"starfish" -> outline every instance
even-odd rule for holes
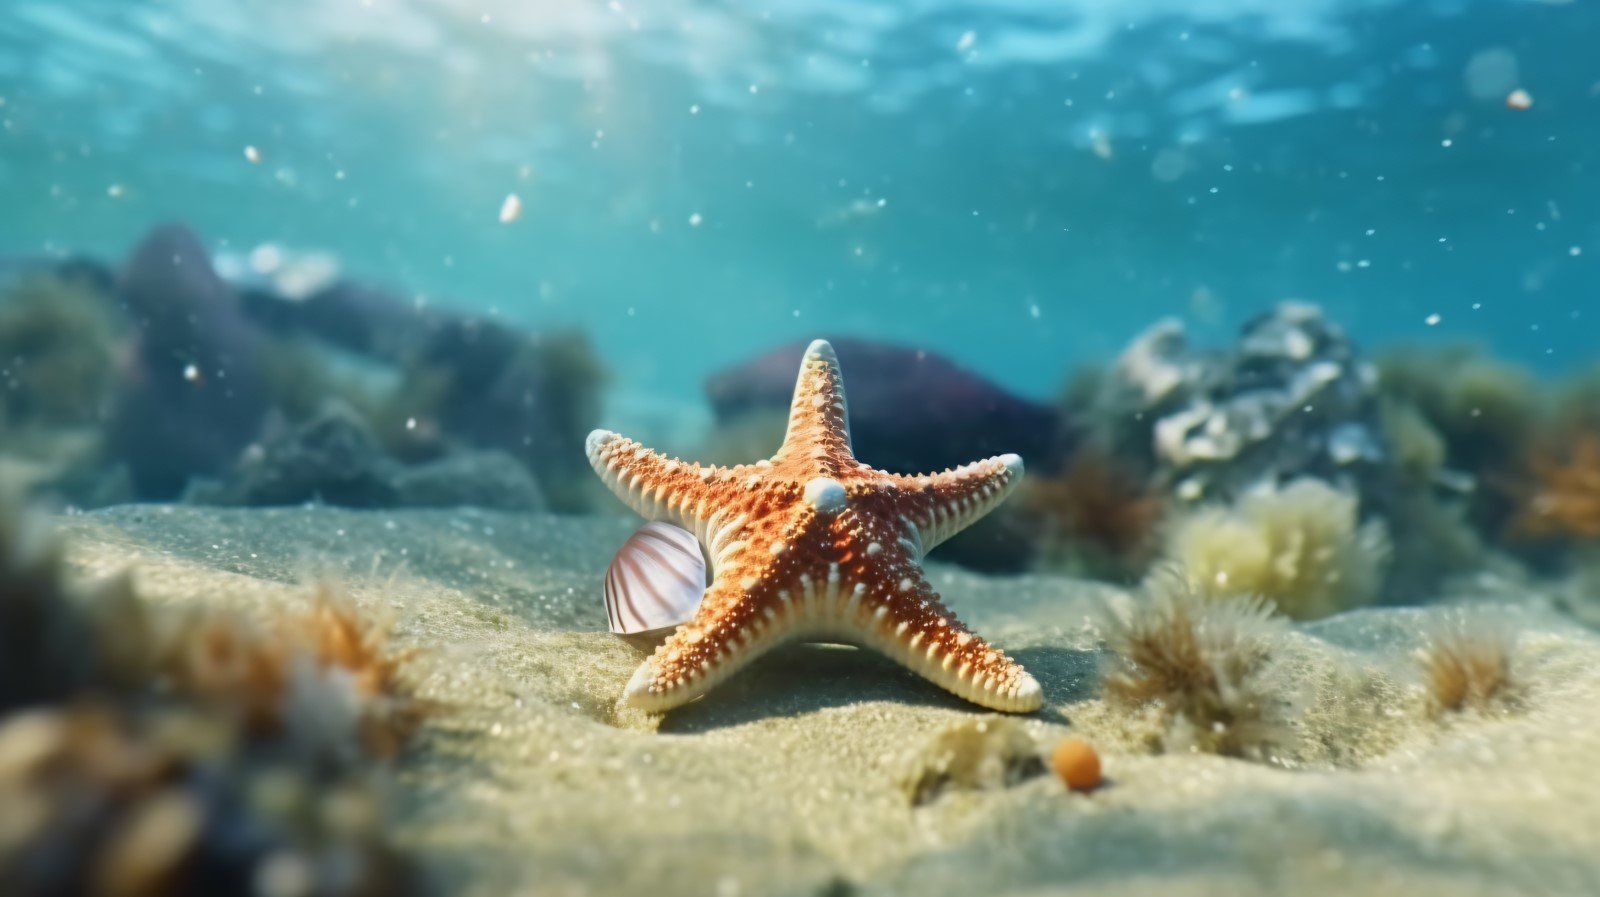
[[[668,458],[616,433],[596,429],[585,441],[589,460],[606,485],[637,513],[691,530],[706,549],[714,576],[696,612],[643,662],[626,687],[624,702],[651,712],[664,712],[699,697],[773,647],[797,640],[846,642],[874,648],[961,698],[997,710],[1028,713],[1042,705],[1040,686],[1022,667],[973,633],[946,608],[920,568],[924,554],[996,507],[1021,479],[1024,464],[1012,453],[929,475],[896,475],[859,463],[853,455],[841,371],[831,345],[819,339],[810,345],[801,364],[783,444],[771,459],[731,467],[705,466]]]

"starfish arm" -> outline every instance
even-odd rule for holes
[[[940,601],[937,592],[919,575],[908,590],[879,605],[862,641],[942,688],[972,703],[1005,712],[1032,712],[1042,705],[1042,693],[1038,683],[1022,666],[972,632]]]
[[[893,479],[900,488],[915,497],[913,511],[904,515],[913,528],[923,554],[967,527],[997,507],[1021,481],[1024,469],[1022,459],[1014,454],[1005,454],[935,474],[916,476],[895,475]]]
[[[730,476],[731,472],[670,459],[612,431],[594,430],[586,440],[586,451],[592,467],[611,491],[627,505],[646,519],[664,521],[695,532],[702,536],[704,508],[715,481]]]
[[[624,699],[628,704],[653,713],[662,713],[692,701],[735,674],[771,648],[787,640],[785,629],[776,613],[764,613],[743,586],[720,576],[708,589],[694,618],[677,629],[637,670],[625,689]]]
[[[847,405],[839,363],[830,343],[820,339],[812,342],[804,355],[793,395],[784,443],[773,460],[778,463],[791,458],[808,457],[815,459],[825,475],[837,475],[837,470],[828,469],[830,464],[853,457],[848,422]]]

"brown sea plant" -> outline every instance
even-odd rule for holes
[[[1272,655],[1273,638],[1284,628],[1269,602],[1251,595],[1204,596],[1193,589],[1186,574],[1164,569],[1152,576],[1130,610],[1107,614],[1105,641],[1111,657],[1102,680],[1107,701],[1125,710],[1153,708],[1162,722],[1159,745],[1168,752],[1185,750],[1265,759],[1290,735],[1286,715],[1288,704],[1261,677]]]
[[[1527,463],[1527,475],[1520,491],[1520,508],[1510,523],[1510,534],[1525,538],[1559,538],[1581,540],[1600,540],[1600,433],[1591,428],[1580,428],[1562,442],[1563,446],[1547,445],[1532,452]]]
[[[1036,520],[1042,541],[1041,555],[1047,566],[1077,561],[1090,568],[1090,572],[1141,573],[1155,549],[1155,535],[1164,515],[1166,505],[1159,494],[1149,490],[1137,475],[1098,450],[1088,449],[1079,452],[1061,473],[1025,480],[1018,495],[1022,513]]]
[[[1481,622],[1477,624],[1456,620],[1437,627],[1417,654],[1430,706],[1437,713],[1471,710],[1485,712],[1515,706],[1519,692],[1511,661],[1516,641],[1503,630]]]

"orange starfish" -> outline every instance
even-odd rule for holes
[[[859,463],[852,453],[843,385],[837,359],[826,340],[812,342],[802,361],[784,442],[772,459],[726,468],[671,460],[615,433],[598,429],[587,438],[587,454],[598,475],[625,503],[648,519],[665,521],[692,531],[707,549],[714,576],[694,617],[675,631],[640,667],[626,687],[626,702],[659,713],[699,697],[775,646],[797,640],[843,641],[873,647],[958,696],[993,709],[1015,712],[1035,711],[1043,702],[1037,681],[1003,653],[972,633],[945,607],[919,567],[926,552],[996,507],[1022,478],[1023,464],[1012,453],[928,476],[894,475]]]

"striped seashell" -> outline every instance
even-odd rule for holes
[[[694,615],[708,584],[708,565],[698,540],[694,535],[678,527],[662,522],[649,522],[639,528],[621,547],[609,565],[604,582],[604,598],[611,632],[643,646],[658,643]]]

